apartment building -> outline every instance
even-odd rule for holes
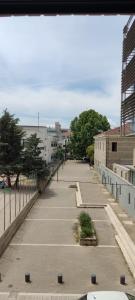
[[[25,136],[24,141],[25,143],[25,139],[29,137],[33,134],[37,134],[37,137],[40,138],[41,142],[39,145],[41,152],[41,157],[47,162],[45,163],[50,163],[53,152],[54,151],[52,145],[51,147],[52,141],[51,137],[48,136],[47,127],[45,126],[34,126],[22,125],[21,127],[24,132],[25,132]]]

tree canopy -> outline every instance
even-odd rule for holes
[[[11,187],[11,175],[16,176],[15,186],[17,186],[20,174],[24,174],[28,176],[36,172],[37,177],[43,178],[49,174],[49,170],[48,170],[46,165],[46,161],[44,161],[40,155],[42,153],[39,146],[40,140],[35,133],[25,140],[25,145],[23,145],[23,141],[25,134],[19,125],[18,126],[19,119],[14,117],[15,116],[11,114],[6,110],[4,110],[3,114],[0,118],[0,174],[7,177],[7,182],[9,187]]]
[[[23,148],[22,143],[22,139],[24,135],[24,133],[20,127],[18,125],[19,120],[18,118],[14,118],[14,115],[10,114],[7,110],[4,110],[3,114],[0,119],[0,173],[6,175],[7,177],[9,187],[11,184],[10,180],[10,176],[16,174],[21,167],[22,169],[21,160],[22,150]]]
[[[92,144],[88,146],[86,150],[86,153],[90,161],[90,165],[91,163],[93,166],[94,162],[94,144]]]
[[[49,170],[47,169],[46,162],[42,159],[41,155],[40,157],[41,151],[39,145],[41,141],[40,138],[37,137],[37,134],[33,134],[25,140],[25,148],[23,154],[23,172],[25,175],[29,175],[33,173],[36,173],[39,178],[49,175]]]
[[[79,117],[75,117],[71,122],[70,129],[71,127],[71,145],[72,153],[75,157],[80,159],[81,158],[86,155],[86,150],[89,145],[93,144],[94,140],[94,136],[103,131],[108,131],[106,130],[110,129],[110,125],[106,117],[100,114],[94,110],[90,109],[90,110],[85,111],[80,114]]]

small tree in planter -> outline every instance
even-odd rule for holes
[[[80,244],[83,245],[97,245],[97,240],[94,228],[92,222],[92,221],[88,213],[82,212],[81,212],[78,219],[79,219],[80,231]]]

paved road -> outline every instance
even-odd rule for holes
[[[81,188],[85,193],[83,192],[84,202],[88,201],[88,193],[92,201],[99,202],[101,194],[101,201],[108,201],[108,194],[105,194],[100,185],[93,184],[90,189],[89,184],[85,185],[92,177],[92,173],[87,164],[82,164],[68,161],[63,168],[61,166],[58,176],[59,181],[57,183],[57,176],[55,176],[43,195],[38,199],[21,228],[15,235],[0,261],[0,270],[3,279],[0,285],[0,291],[25,292],[63,293],[70,293],[81,294],[88,291],[99,290],[125,290],[134,293],[135,286],[134,281],[130,273],[119,248],[115,241],[115,233],[109,220],[104,208],[98,208],[86,209],[90,214],[94,222],[98,237],[99,242],[97,247],[83,247],[76,243],[73,233],[73,226],[79,214],[82,209],[76,208],[75,193],[75,189],[70,187],[74,181],[81,181]],[[31,274],[32,283],[27,285],[24,281],[24,274],[29,271]],[[62,273],[64,277],[64,285],[57,285],[57,274]],[[96,286],[91,284],[90,277],[92,273],[96,273],[98,283]],[[125,274],[127,285],[121,286],[119,282],[119,278],[121,274]],[[93,172],[93,180],[95,183],[97,179]]]

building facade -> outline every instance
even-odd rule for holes
[[[133,136],[127,136],[113,135],[106,132],[107,133],[100,134],[96,136],[95,135],[94,155],[94,164],[96,169],[97,169],[102,165],[103,165],[111,169],[113,169],[113,164],[115,163],[125,165],[133,165],[133,151],[135,147],[135,137]]]
[[[20,127],[22,128],[22,129],[25,133],[24,141],[33,134],[37,134],[37,137],[40,138],[41,142],[39,145],[41,152],[41,157],[45,160],[47,164],[51,162],[51,158],[53,150],[53,148],[51,146],[51,139],[49,136],[48,138],[47,127],[43,126],[32,126],[24,125]]]
[[[121,134],[126,136],[125,129],[126,124],[130,123],[130,133],[133,134],[135,133],[135,17],[131,16],[123,30],[123,45],[122,66],[122,76],[121,97]]]

